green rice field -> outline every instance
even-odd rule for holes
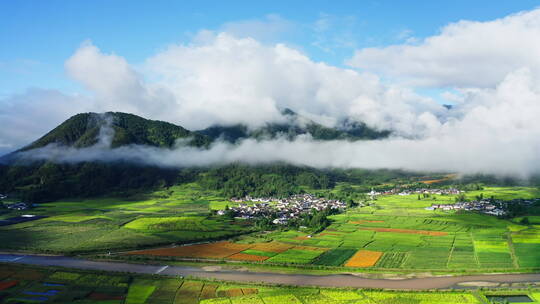
[[[0,237],[3,249],[26,250],[30,251],[64,253],[99,251],[106,251],[118,249],[130,249],[175,243],[183,243],[225,238],[250,231],[252,229],[240,221],[233,221],[210,215],[209,211],[231,203],[211,192],[204,191],[196,184],[186,184],[145,195],[126,198],[101,198],[79,201],[61,201],[42,204],[30,210],[11,213],[0,218],[29,213],[48,216],[47,218],[13,225],[0,227]]]
[[[500,219],[494,216],[462,211],[436,211],[424,209],[436,203],[454,203],[454,195],[433,195],[429,198],[419,200],[417,195],[400,196],[381,196],[367,207],[355,208],[341,214],[331,216],[332,224],[324,230],[314,235],[298,231],[278,231],[262,235],[243,237],[240,242],[249,243],[276,241],[289,244],[319,247],[330,249],[311,262],[312,264],[333,267],[340,267],[359,249],[383,252],[382,256],[371,269],[401,270],[482,271],[533,269],[540,269],[540,229],[533,224],[527,226],[520,224],[519,218],[514,220]],[[520,197],[533,197],[538,194],[535,188],[500,188],[487,188],[481,193],[498,198],[512,199]],[[273,258],[264,262],[278,261]],[[479,195],[474,192],[465,195]]]
[[[0,234],[3,249],[61,253],[80,253],[118,251],[165,245],[227,239],[234,242],[248,244],[266,243],[272,241],[286,245],[286,250],[275,252],[248,248],[240,253],[263,257],[260,261],[241,261],[247,263],[325,268],[338,271],[348,269],[345,264],[359,250],[380,252],[380,258],[366,268],[374,270],[397,271],[487,272],[498,271],[532,271],[540,269],[540,228],[537,215],[528,216],[529,224],[522,224],[523,217],[501,219],[494,216],[464,211],[425,210],[433,204],[455,203],[455,195],[434,195],[419,199],[418,195],[395,195],[381,196],[364,207],[352,208],[343,213],[330,216],[331,224],[322,231],[315,233],[299,230],[277,230],[256,234],[250,222],[213,215],[211,211],[233,204],[214,192],[205,190],[196,184],[183,184],[142,196],[119,199],[105,198],[81,201],[62,201],[43,204],[30,211],[34,214],[48,216],[39,220],[0,227]],[[479,195],[503,199],[530,198],[539,196],[537,188],[517,187],[488,187],[482,190],[464,193],[469,198]],[[293,246],[309,246],[321,250],[307,250]]]

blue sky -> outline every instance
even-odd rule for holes
[[[392,138],[374,143],[346,143],[326,145],[308,138],[296,141],[283,149],[282,142],[247,143],[236,147],[216,145],[216,150],[186,156],[187,151],[172,151],[162,159],[196,160],[203,163],[227,159],[278,160],[316,166],[348,166],[524,175],[540,171],[540,59],[540,2],[531,0],[509,1],[432,1],[148,1],[122,0],[6,1],[0,3],[0,155],[27,145],[75,114],[85,112],[121,111],[177,124],[192,130],[199,130],[216,124],[227,125],[242,123],[252,128],[283,120],[280,109],[288,108],[327,126],[339,127],[344,118],[362,122],[375,129],[392,131]],[[454,104],[452,109],[443,108],[442,103]]]
[[[354,1],[251,1],[52,1],[0,1],[0,98],[21,93],[31,87],[57,89],[72,93],[82,89],[65,75],[63,64],[85,40],[89,39],[104,52],[121,55],[130,63],[137,64],[173,43],[188,43],[197,32],[204,29],[218,30],[246,22],[277,20],[287,26],[270,35],[256,37],[269,42],[285,42],[303,51],[313,60],[340,66],[359,48],[383,46],[400,43],[411,37],[419,39],[436,34],[443,25],[463,19],[481,21],[499,18],[519,11],[532,9],[538,5],[536,1],[466,1]],[[326,28],[317,30],[318,22],[326,20]]]

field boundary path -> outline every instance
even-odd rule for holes
[[[10,254],[0,254],[0,262],[36,265],[43,266],[52,266],[91,270],[118,272],[124,272],[144,274],[172,276],[190,276],[205,279],[215,279],[228,281],[305,286],[332,287],[376,288],[418,290],[433,289],[466,288],[465,285],[479,287],[484,282],[503,284],[540,282],[540,273],[532,274],[492,274],[484,275],[452,276],[400,279],[370,279],[350,274],[323,275],[293,274],[253,272],[234,270],[206,270],[200,267],[157,265],[136,264],[102,261],[95,261],[63,256],[30,255]],[[479,284],[460,284],[476,282]]]

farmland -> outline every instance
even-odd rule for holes
[[[488,303],[486,296],[509,295],[527,297],[533,301],[528,303],[540,303],[540,289],[531,285],[512,288],[493,290],[486,289],[478,290],[434,291],[426,292],[371,290],[347,288],[324,288],[243,284],[179,278],[175,277],[121,274],[116,274],[78,270],[48,268],[0,264],[0,298],[3,303],[109,303],[114,304],[151,303],[234,304],[250,303],[273,304],[289,303],[306,304],[316,303],[339,304],[366,303],[375,304],[391,303],[448,304],[473,304]]]
[[[425,210],[434,203],[446,204],[455,202],[455,195],[432,195],[422,198],[417,195],[385,195],[366,202],[367,206],[351,208],[342,213],[329,216],[330,225],[317,232],[304,229],[279,229],[259,233],[249,221],[216,215],[210,211],[234,204],[213,191],[205,190],[195,183],[175,186],[145,195],[120,199],[104,198],[81,201],[62,201],[43,204],[31,210],[34,214],[48,216],[39,220],[0,227],[0,235],[5,249],[63,253],[89,253],[120,252],[109,258],[128,259],[149,259],[164,258],[177,260],[220,261],[247,265],[254,264],[268,267],[279,266],[321,269],[337,272],[355,270],[411,272],[422,271],[459,272],[532,271],[540,268],[540,229],[537,216],[527,216],[528,225],[521,216],[511,219],[500,219],[494,216],[464,211]],[[538,189],[522,187],[487,187],[482,190],[464,193],[471,198],[480,195],[499,199],[532,198],[538,196]],[[327,190],[321,190],[318,195],[333,195]],[[376,257],[362,254],[376,251]]]
[[[323,267],[337,271],[341,269],[358,268],[389,271],[409,271],[432,270],[446,272],[479,272],[532,270],[540,268],[540,229],[534,224],[522,225],[522,218],[510,219],[500,219],[490,215],[461,211],[425,210],[434,202],[452,203],[455,197],[451,195],[433,195],[428,198],[419,199],[417,195],[391,195],[380,197],[366,207],[349,209],[345,213],[329,216],[333,223],[318,233],[292,230],[279,230],[263,234],[253,234],[237,238],[236,243],[246,245],[246,249],[220,257],[225,261],[230,260],[272,265],[279,264],[293,266],[297,265]],[[485,188],[483,195],[512,199],[519,195],[526,197],[534,197],[538,192],[532,188]],[[537,218],[531,217],[532,224]],[[476,196],[481,193],[470,192]]]
[[[17,212],[21,214],[30,212],[37,215],[44,215],[48,217],[34,221],[0,227],[0,234],[3,249],[11,249],[41,252],[69,253],[99,251],[107,251],[117,249],[132,249],[163,244],[195,242],[204,240],[221,239],[251,231],[251,228],[240,221],[234,221],[211,215],[209,210],[221,208],[228,202],[212,191],[205,191],[196,184],[184,184],[148,194],[125,198],[99,198],[81,201],[69,200],[42,204],[31,210]]]

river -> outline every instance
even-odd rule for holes
[[[300,274],[290,274],[266,272],[256,272],[221,269],[221,267],[201,267],[179,266],[137,264],[105,261],[95,261],[63,256],[31,255],[9,254],[0,254],[0,262],[15,263],[45,266],[56,266],[80,269],[147,274],[156,274],[170,276],[191,276],[196,277],[241,282],[265,283],[304,286],[335,287],[374,288],[419,290],[432,289],[463,288],[481,286],[495,287],[501,284],[540,282],[540,274],[497,274],[454,276],[440,276],[420,278],[394,279],[377,279],[365,278],[351,274],[320,275]]]

